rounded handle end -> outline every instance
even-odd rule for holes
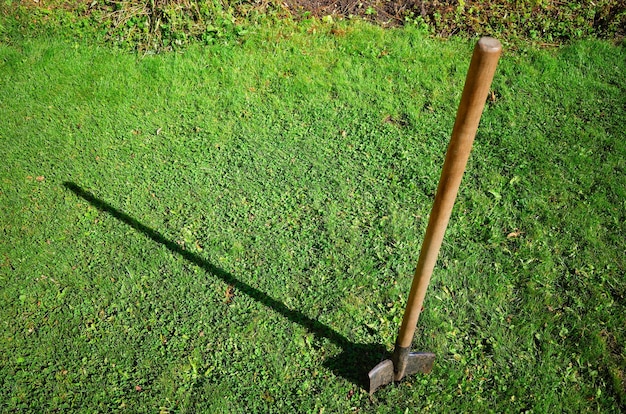
[[[491,37],[482,37],[478,42],[478,48],[484,53],[495,53],[499,54],[502,50],[502,46],[499,40]]]

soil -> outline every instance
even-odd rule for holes
[[[456,1],[436,1],[404,0],[284,0],[283,4],[287,6],[296,16],[307,12],[314,16],[321,18],[325,16],[347,17],[358,16],[385,26],[397,26],[402,24],[407,16],[422,16],[426,22],[434,12],[440,9],[452,9],[452,4],[456,4]]]

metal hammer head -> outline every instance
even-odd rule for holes
[[[429,373],[432,369],[435,357],[434,353],[425,352],[417,353],[411,353],[408,348],[402,348],[396,347],[392,359],[388,359],[381,362],[368,373],[369,381],[369,393],[372,394],[379,388],[394,381],[399,381],[406,376],[414,374],[419,372],[424,373]]]

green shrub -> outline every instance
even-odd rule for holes
[[[91,2],[52,0],[52,2],[17,6],[9,0],[0,6],[0,12],[18,20],[0,22],[0,37],[11,31],[11,27],[32,31],[50,30],[77,36],[96,33],[118,46],[142,51],[178,48],[192,41],[206,44],[239,40],[249,26],[267,18],[323,19],[331,16],[349,18],[356,16],[384,25],[416,25],[434,35],[446,37],[454,35],[491,35],[512,43],[531,41],[542,44],[557,44],[588,37],[622,39],[626,34],[626,3],[622,0],[604,0],[580,2],[566,2],[555,0],[518,0],[514,1],[496,0],[483,1],[471,0],[424,1],[414,0],[367,0],[357,3],[332,2],[323,7],[309,0],[291,0],[286,3],[263,0],[236,1],[231,0],[104,0]]]
[[[520,38],[538,40],[545,42],[560,42],[592,36],[608,38],[625,36],[626,20],[626,3],[619,0],[601,0],[594,2],[565,2],[553,0],[528,0],[506,1],[501,0],[483,1],[455,1],[429,2],[428,8],[421,7],[420,17],[433,27],[435,33],[446,36],[461,32],[470,34],[489,35],[513,39]]]
[[[148,51],[171,49],[196,41],[208,44],[237,39],[246,32],[245,26],[258,20],[259,16],[271,16],[270,4],[262,5],[243,2],[229,4],[218,0],[195,1],[191,0],[105,0],[89,4],[81,3],[64,3],[57,1],[44,5],[14,5],[7,3],[1,7],[5,15],[10,16],[5,24],[14,28],[18,32],[53,32],[74,36],[89,32],[99,33],[108,41],[120,47]],[[0,35],[9,29],[0,27]]]

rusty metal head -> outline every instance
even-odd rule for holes
[[[405,377],[419,372],[424,373],[429,373],[432,369],[435,357],[435,353],[426,352],[414,353],[408,352],[408,348],[402,348],[396,347],[392,359],[388,359],[383,361],[377,365],[368,373],[369,381],[369,393],[372,394],[379,388],[394,381],[399,381]]]

